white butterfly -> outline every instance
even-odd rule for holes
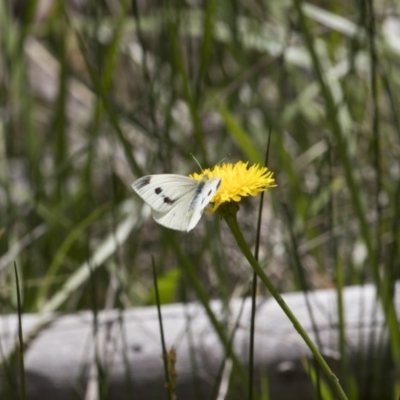
[[[151,207],[153,217],[156,222],[168,228],[181,231],[189,231],[195,227],[200,219],[204,209],[217,192],[221,183],[221,179],[217,177],[208,180],[203,178],[200,182],[185,176],[173,174],[158,174],[141,177],[131,185],[138,195]]]

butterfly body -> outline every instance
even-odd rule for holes
[[[171,229],[182,231],[189,231],[195,227],[200,219],[205,208],[218,191],[222,180],[219,178],[206,179],[199,181],[193,179],[185,176],[173,174],[161,174],[157,175],[148,175],[140,178],[131,185],[138,195],[151,207],[153,218],[160,224]]]

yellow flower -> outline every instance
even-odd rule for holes
[[[243,196],[254,196],[270,187],[277,186],[273,177],[273,173],[265,167],[255,164],[248,168],[248,163],[240,161],[235,164],[230,163],[226,163],[216,166],[211,169],[204,169],[201,174],[194,173],[189,176],[192,178],[199,181],[205,178],[210,179],[216,177],[221,178],[221,185],[218,191],[211,201],[213,207],[207,211],[213,212],[223,203],[232,201],[239,202]]]

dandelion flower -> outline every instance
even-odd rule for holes
[[[248,167],[248,163],[240,161],[235,164],[230,163],[226,163],[216,166],[211,169],[204,169],[201,174],[193,173],[190,177],[199,181],[206,177],[209,179],[216,177],[221,178],[221,185],[218,191],[211,201],[213,207],[207,211],[214,212],[221,204],[232,201],[240,202],[242,197],[249,196],[255,196],[264,191],[268,188],[277,186],[273,177],[273,173],[266,168],[257,164]]]

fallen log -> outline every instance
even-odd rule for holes
[[[94,319],[93,311],[66,315],[22,315],[23,334],[27,337],[42,323],[47,323],[29,342],[25,355],[25,365],[28,400],[113,399],[167,399],[163,366],[159,322],[155,306],[127,310],[100,311]],[[229,375],[231,363],[226,361],[226,353],[206,313],[200,303],[164,305],[161,310],[167,350],[173,346],[176,350],[177,399],[246,399],[246,389],[239,382],[239,375],[234,375],[234,393],[223,398],[224,378]],[[309,375],[304,366],[303,360],[310,359],[310,352],[290,322],[272,298],[258,298],[257,303],[254,366],[258,383],[268,373],[268,386],[271,399],[310,399],[315,398]],[[371,382],[371,374],[380,373],[373,369],[379,360],[381,369],[380,386],[385,384],[384,379],[392,379],[389,360],[387,331],[381,309],[378,305],[374,285],[349,287],[344,290],[345,350],[356,380]],[[282,296],[335,371],[339,371],[341,361],[337,307],[337,296],[335,290],[319,290],[309,293],[293,293]],[[246,368],[248,361],[250,315],[250,299],[233,299],[227,308],[217,300],[209,304],[230,333],[236,327],[232,346],[235,353]],[[4,361],[17,342],[17,315],[0,316],[0,358]],[[11,394],[16,392],[17,369],[3,362],[0,387],[4,398],[12,399]],[[372,398],[366,385],[361,385],[360,398]],[[398,312],[400,309],[400,297],[397,289],[395,300]],[[215,383],[223,370],[222,384]],[[99,390],[108,395],[102,397],[97,395]]]

